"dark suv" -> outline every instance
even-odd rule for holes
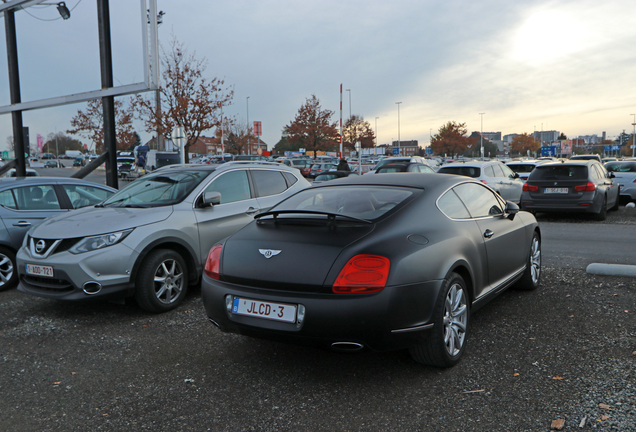
[[[533,212],[580,212],[593,214],[596,220],[604,220],[608,209],[618,209],[619,201],[620,185],[613,181],[614,175],[608,172],[602,164],[595,160],[571,160],[560,162],[553,162],[540,165],[535,168],[524,185],[521,197],[521,205],[522,209]]]

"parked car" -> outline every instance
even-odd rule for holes
[[[526,181],[533,170],[536,166],[548,162],[544,160],[512,160],[505,163],[513,172],[517,173],[522,181]]]
[[[25,171],[26,177],[37,177],[40,175],[39,174],[36,170],[27,168],[26,169]],[[5,177],[9,177],[12,178],[17,177],[17,172],[15,168],[11,168],[5,173]]]
[[[620,184],[620,198],[626,201],[636,201],[636,160],[628,160],[624,161],[618,161],[606,163],[604,166],[610,172],[614,174],[614,182]]]
[[[395,161],[393,162],[385,163],[379,168],[375,168],[375,174],[384,173],[413,172],[428,173],[433,173],[436,171],[427,164],[423,164],[418,162],[404,161]]]
[[[340,178],[343,178],[351,176],[358,176],[358,173],[351,171],[340,170],[336,171],[331,171],[317,175],[312,184],[315,185],[328,181]]]
[[[369,170],[368,173],[375,173],[377,170],[385,165],[395,163],[401,162],[408,163],[417,163],[430,166],[429,162],[425,158],[418,156],[412,156],[408,157],[387,157],[380,160],[378,162],[373,169]]]
[[[94,298],[134,297],[142,308],[151,312],[163,312],[177,307],[185,296],[188,286],[198,283],[207,253],[214,242],[229,235],[252,220],[254,215],[268,210],[282,199],[310,185],[297,170],[278,163],[256,162],[230,162],[220,165],[169,165],[137,179],[98,206],[83,209],[73,213],[50,218],[30,231],[17,256],[21,291],[38,296],[70,301]]]
[[[13,288],[18,282],[15,254],[22,244],[27,231],[47,217],[62,213],[66,213],[70,210],[99,203],[113,194],[117,189],[76,178],[40,177],[1,178],[0,181],[0,240],[0,290]]]
[[[519,179],[519,175],[513,171],[500,161],[467,161],[465,162],[457,162],[444,165],[438,169],[438,173],[461,175],[470,177],[480,181],[489,186],[498,193],[506,200],[519,203],[524,182]]]
[[[602,163],[602,158],[597,154],[582,154],[578,155],[573,155],[568,159],[573,160],[594,160]]]
[[[558,162],[550,162],[536,167],[524,185],[521,200],[521,207],[526,210],[534,212],[573,212],[592,213],[597,220],[605,220],[607,209],[617,209],[619,205],[620,185],[613,182],[614,174],[608,172],[602,164],[593,159],[589,160],[583,159]]]
[[[296,168],[302,171],[307,165],[311,165],[311,160],[307,159],[295,158],[292,158],[288,159],[284,159],[280,162],[286,165],[291,167]]]
[[[311,165],[309,174],[306,176],[309,178],[314,178],[320,174],[333,170],[336,170],[337,166],[337,163],[333,163],[329,162],[330,163],[314,163]]]
[[[58,168],[60,165],[58,161],[50,159],[45,161],[43,167],[46,168]]]
[[[484,184],[464,177],[434,174],[406,173],[351,177],[331,181],[300,192],[282,202],[233,235],[213,246],[206,261],[202,285],[202,300],[210,321],[223,331],[264,338],[312,344],[340,351],[408,349],[415,361],[446,368],[457,363],[465,350],[471,315],[479,307],[513,284],[530,291],[538,286],[541,270],[541,233],[534,216],[505,201]]]

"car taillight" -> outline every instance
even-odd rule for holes
[[[526,183],[524,183],[522,189],[524,191],[531,192],[538,191],[539,187],[537,185],[533,185]]]
[[[205,264],[204,270],[206,274],[210,277],[219,280],[220,259],[222,248],[222,244],[215,244],[211,249],[207,257]]]
[[[592,191],[596,190],[596,186],[594,183],[590,182],[586,183],[588,184],[579,185],[575,186],[574,189],[575,191],[580,192],[588,191]]]
[[[337,278],[332,288],[333,292],[339,294],[358,294],[371,293],[380,291],[385,287],[389,272],[390,266],[390,262],[388,258],[382,256],[361,254],[352,257],[343,268]]]

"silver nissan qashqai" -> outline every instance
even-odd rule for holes
[[[38,296],[62,300],[80,300],[92,298],[134,297],[143,309],[156,313],[171,310],[181,303],[189,286],[199,282],[205,260],[211,246],[250,222],[256,214],[266,211],[286,197],[310,185],[297,170],[278,163],[248,162],[232,162],[220,165],[171,165],[140,178],[98,205],[48,219],[28,232],[17,256],[20,291]]]

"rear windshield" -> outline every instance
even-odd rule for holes
[[[362,219],[372,220],[378,218],[411,196],[413,192],[407,189],[391,187],[367,186],[338,186],[336,187],[322,187],[304,190],[275,206],[271,211],[286,211],[290,210],[313,211],[344,215]]]
[[[510,164],[507,166],[515,172],[520,173],[529,173],[533,171],[536,166],[537,165],[531,164]]]
[[[437,171],[440,173],[460,175],[469,177],[476,178],[480,177],[481,173],[480,167],[461,166],[457,167],[442,167]]]
[[[559,165],[555,166],[549,166],[537,167],[532,173],[529,178],[529,180],[566,180],[570,179],[575,180],[583,180],[588,178],[588,171],[586,166],[566,165]]]
[[[608,171],[619,172],[636,172],[636,162],[614,162],[612,163],[608,163],[604,166],[606,167]]]
[[[407,171],[409,165],[405,164],[388,164],[381,167],[376,170],[377,173],[392,173],[403,172]]]

